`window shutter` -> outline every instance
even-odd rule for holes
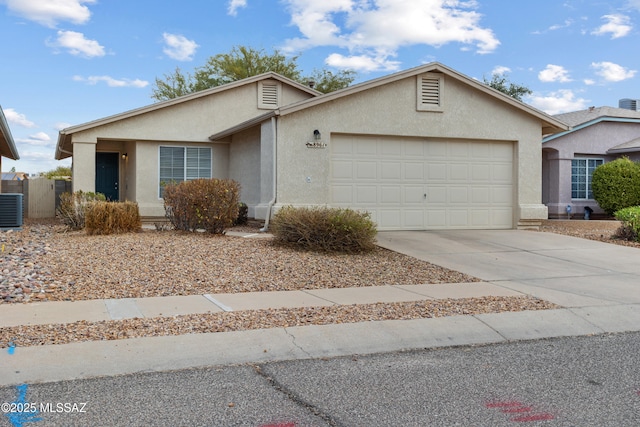
[[[417,105],[417,109],[421,111],[442,111],[442,99],[443,79],[442,75],[435,73],[431,73],[418,76],[417,87],[417,96],[418,100]]]

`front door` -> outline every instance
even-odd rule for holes
[[[96,170],[95,189],[96,193],[103,193],[108,201],[119,201],[119,153],[108,153],[98,152],[96,155]]]

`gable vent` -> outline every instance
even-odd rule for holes
[[[418,106],[417,104],[418,110],[440,110],[442,106],[442,102],[441,98],[442,94],[443,79],[441,75],[435,74],[428,74],[426,75],[418,76]]]
[[[268,109],[274,109],[278,107],[279,101],[279,86],[277,82],[270,81],[264,81],[259,83],[259,108]]]

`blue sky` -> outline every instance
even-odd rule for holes
[[[300,56],[297,62],[305,74],[317,69],[355,69],[359,82],[436,60],[476,79],[490,78],[493,72],[505,73],[510,81],[526,86],[535,92],[524,101],[550,114],[584,109],[593,106],[617,106],[620,98],[640,98],[640,0],[549,0],[527,1],[473,0],[239,0],[0,0],[0,101],[21,157],[17,162],[3,158],[2,171],[43,172],[71,162],[52,160],[59,129],[154,103],[151,94],[155,80],[179,67],[188,73],[215,54],[229,52],[233,46],[241,45]]]

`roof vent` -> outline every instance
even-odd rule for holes
[[[264,81],[260,81],[258,86],[259,108],[264,109],[274,109],[278,108],[280,91],[280,86],[277,81],[269,80]]]
[[[626,98],[624,99],[620,99],[619,102],[619,108],[621,108],[636,111],[640,111],[640,99],[632,99]]]
[[[443,75],[439,73],[428,73],[417,76],[417,111],[442,111],[442,100],[444,80]]]

